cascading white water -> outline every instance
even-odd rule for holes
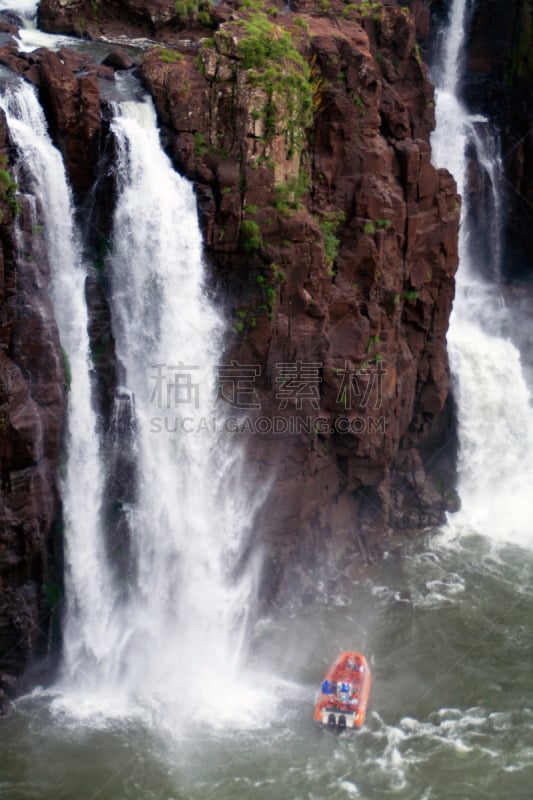
[[[113,591],[106,566],[105,549],[99,518],[102,493],[102,473],[95,415],[91,406],[90,366],[85,297],[85,272],[81,254],[81,244],[74,225],[72,201],[61,156],[50,140],[42,111],[34,90],[28,83],[19,79],[11,79],[0,89],[0,105],[5,112],[11,137],[20,155],[25,184],[32,186],[31,202],[34,208],[39,204],[44,222],[44,231],[52,277],[52,297],[62,345],[70,363],[71,381],[68,397],[68,427],[65,445],[66,455],[65,474],[62,487],[66,557],[66,591],[69,609],[66,634],[66,660],[70,670],[80,669],[106,656],[109,639],[109,628],[113,626]]]
[[[496,287],[479,278],[483,265],[475,262],[468,247],[467,143],[476,149],[478,161],[491,181],[494,213],[486,222],[488,237],[494,231],[499,235],[499,157],[487,146],[488,138],[480,135],[476,127],[488,125],[485,118],[468,114],[458,97],[458,89],[461,72],[461,52],[464,40],[466,0],[453,0],[441,71],[436,77],[437,125],[432,137],[433,160],[436,165],[447,167],[456,179],[459,193],[463,196],[462,219],[460,238],[460,264],[457,280],[457,292],[448,338],[451,367],[455,382],[460,440],[459,485],[462,507],[460,513],[450,518],[450,525],[457,530],[475,531],[498,540],[527,544],[531,541],[533,465],[533,414],[530,403],[530,395],[521,369],[519,353],[513,345],[501,336],[506,310]]]
[[[77,713],[127,714],[147,711],[164,717],[173,729],[191,715],[214,722],[251,722],[262,693],[244,679],[240,663],[258,574],[259,552],[240,570],[254,517],[254,505],[263,498],[247,496],[239,442],[228,440],[215,394],[222,324],[204,290],[202,244],[192,187],[175,173],[161,148],[153,105],[147,99],[116,104],[112,128],[116,142],[117,205],[113,225],[113,249],[107,263],[112,287],[112,311],[118,354],[125,376],[118,403],[133,396],[135,413],[136,500],[128,506],[133,573],[120,577],[110,563],[101,511],[105,470],[101,458],[95,415],[91,407],[90,364],[81,244],[73,222],[72,202],[60,154],[50,141],[35,91],[19,79],[6,83],[0,103],[7,115],[10,131],[42,209],[53,280],[53,297],[62,343],[70,359],[72,377],[69,400],[66,476],[63,483],[68,609],[66,617],[64,671],[56,706]]]
[[[34,19],[37,13],[38,4],[38,0],[0,0],[0,11],[7,11],[12,13],[25,19]]]
[[[98,664],[83,665],[92,674],[88,682],[78,673],[80,685],[110,687],[129,711],[157,713],[159,726],[165,718],[172,729],[191,718],[221,722],[246,718],[259,697],[251,687],[253,702],[247,703],[236,680],[254,594],[257,558],[238,571],[253,520],[253,501],[247,496],[238,443],[225,440],[215,402],[216,369],[220,354],[221,322],[205,292],[201,237],[192,187],[176,174],[161,147],[154,109],[149,99],[116,103],[112,128],[116,143],[117,204],[113,224],[113,247],[107,263],[112,288],[111,301],[117,353],[125,375],[121,395],[130,392],[135,399],[137,499],[128,508],[133,574],[124,577],[123,601],[115,613],[121,629],[110,629],[107,653]],[[83,649],[86,632],[72,624],[69,636],[78,641],[75,649]]]
[[[24,26],[18,30],[18,47],[20,51],[30,52],[41,47],[56,50],[63,46],[76,44],[75,38],[59,34],[55,35],[42,32],[37,28],[37,15],[39,0],[0,0],[0,11],[9,12],[22,20]]]

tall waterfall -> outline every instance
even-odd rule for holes
[[[183,720],[210,718],[210,723],[236,721],[250,722],[260,696],[252,680],[246,684],[241,661],[253,606],[260,559],[258,547],[250,557],[248,546],[254,520],[254,506],[262,497],[247,493],[240,442],[224,433],[223,416],[216,402],[217,371],[221,358],[222,324],[205,290],[201,237],[192,187],[176,174],[161,147],[154,109],[149,99],[116,103],[112,128],[116,144],[117,201],[112,232],[113,245],[106,264],[112,289],[112,315],[123,384],[117,392],[116,424],[124,425],[123,415],[133,414],[131,442],[135,484],[123,509],[129,534],[120,570],[109,551],[107,519],[103,512],[104,480],[114,462],[108,448],[125,446],[123,441],[109,436],[101,442],[91,401],[91,368],[82,245],[75,226],[71,196],[60,154],[51,142],[34,89],[18,78],[5,84],[0,103],[4,109],[36,213],[41,208],[53,281],[53,297],[62,343],[71,365],[65,474],[62,487],[65,526],[67,607],[64,667],[56,705],[77,713],[146,714],[175,730]]]
[[[462,504],[461,512],[450,519],[450,523],[455,529],[475,531],[494,538],[524,544],[529,541],[533,504],[530,488],[533,482],[533,414],[530,403],[530,394],[522,372],[519,351],[502,336],[507,312],[496,285],[480,277],[490,272],[468,244],[473,230],[470,214],[471,188],[469,184],[467,153],[475,153],[478,168],[489,182],[493,200],[485,224],[485,237],[490,240],[497,271],[500,248],[500,187],[498,181],[501,160],[488,121],[479,115],[469,115],[458,96],[463,65],[461,57],[464,40],[466,0],[453,0],[441,66],[434,77],[437,88],[437,126],[432,138],[433,159],[436,166],[446,166],[454,176],[463,199],[460,241],[460,264],[457,281],[457,293],[448,338],[451,367],[455,382],[460,439],[459,488]]]
[[[41,210],[52,277],[52,297],[62,345],[70,365],[71,381],[68,398],[68,428],[66,440],[66,460],[62,491],[64,515],[66,559],[66,591],[69,608],[66,635],[67,660],[72,664],[95,663],[107,655],[109,644],[109,630],[113,625],[113,590],[106,565],[105,548],[99,514],[103,489],[102,468],[95,416],[91,406],[90,363],[85,296],[85,275],[81,243],[73,221],[72,201],[61,156],[50,140],[42,110],[32,86],[19,79],[11,79],[1,89],[0,104],[6,115],[11,136],[20,154],[20,170],[24,171],[24,185],[31,186],[30,201],[34,210],[35,226],[39,221],[36,208]]]
[[[239,571],[253,520],[253,504],[244,488],[245,481],[238,443],[225,441],[216,402],[216,371],[221,358],[220,339],[223,327],[205,291],[201,236],[192,186],[176,174],[161,147],[155,113],[150,99],[115,104],[112,130],[116,140],[118,197],[113,226],[113,246],[107,265],[112,287],[112,310],[118,357],[124,370],[124,389],[134,397],[137,458],[137,496],[129,511],[134,568],[129,578],[122,639],[115,646],[111,665],[124,687],[144,703],[177,704],[186,713],[224,715],[223,703],[232,701],[228,687],[234,683],[253,603],[255,572],[252,564]]]

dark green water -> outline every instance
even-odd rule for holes
[[[369,568],[367,574],[342,594],[325,593],[319,603],[285,611],[258,624],[252,649],[259,697],[243,696],[252,723],[241,729],[237,723],[169,726],[169,709],[161,709],[160,720],[79,718],[58,710],[53,698],[41,694],[20,701],[13,714],[0,721],[0,798],[7,800],[118,800],[129,798],[164,800],[338,800],[351,797],[425,800],[533,798],[533,553],[518,547],[496,547],[480,537],[463,537],[458,544],[431,539],[402,561],[388,559]],[[362,649],[372,665],[373,687],[367,723],[361,733],[337,735],[317,730],[311,722],[314,695],[325,668],[342,647]]]

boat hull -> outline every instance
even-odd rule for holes
[[[371,677],[369,667],[363,655],[356,652],[348,651],[340,654],[325,675],[315,706],[314,719],[323,726],[340,731],[347,729],[360,729],[364,724],[370,691],[371,683]]]

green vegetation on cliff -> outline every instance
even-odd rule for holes
[[[163,63],[172,64],[178,63],[184,60],[184,55],[179,51],[162,46],[158,46],[156,49],[159,51],[160,58]]]
[[[323,235],[325,256],[327,266],[331,268],[337,256],[340,241],[336,234],[339,227],[345,220],[345,214],[341,211],[332,211],[325,214],[319,224]]]
[[[175,10],[177,19],[183,23],[197,21],[206,26],[210,26],[212,22],[211,11],[212,5],[212,0],[175,0]]]
[[[245,74],[248,84],[264,92],[265,98],[261,115],[264,125],[264,138],[267,142],[272,140],[277,133],[284,132],[287,145],[287,157],[291,157],[303,144],[305,130],[313,122],[313,94],[310,65],[298,50],[291,31],[271,21],[262,3],[245,3],[241,9],[244,16],[235,23],[235,28],[219,29],[215,37],[215,44],[220,54],[225,54],[232,49],[234,37],[237,41],[236,52],[230,53],[237,56],[236,69]]]
[[[12,215],[17,214],[20,210],[20,205],[15,195],[18,189],[18,185],[11,175],[7,168],[7,159],[5,155],[0,155],[0,204],[8,207]],[[3,218],[3,212],[0,208],[0,223]]]

